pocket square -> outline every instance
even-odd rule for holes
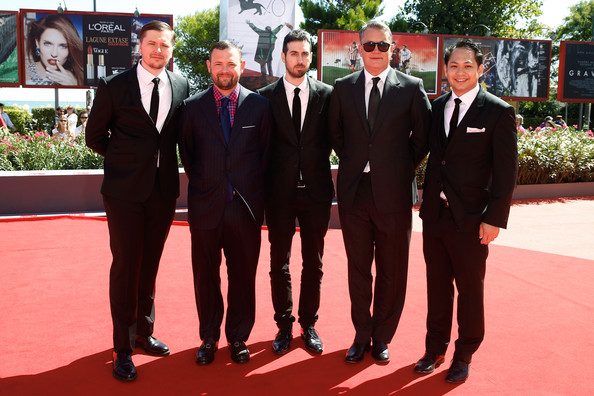
[[[249,125],[245,126],[242,126],[242,129],[253,128],[257,126],[255,125]]]
[[[486,130],[486,128],[479,128],[467,127],[466,133],[484,133]]]

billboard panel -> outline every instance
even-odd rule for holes
[[[17,46],[18,28],[18,12],[12,11],[0,11],[0,87],[4,87],[19,86],[19,80],[18,55],[19,47]]]
[[[485,90],[505,100],[512,101],[548,101],[551,52],[551,40],[525,40],[477,37],[469,37],[480,46],[484,55],[484,73],[479,82]],[[469,38],[465,36],[444,36],[442,52],[461,38]],[[450,87],[444,74],[441,81],[441,94],[449,91]]]
[[[296,0],[270,0],[258,2],[251,0],[222,0],[220,16],[220,39],[228,39],[238,45],[242,49],[243,58],[246,62],[246,66],[240,80],[241,84],[250,89],[255,90],[271,83],[284,75],[285,67],[281,60],[282,46],[284,36],[294,28],[295,20]]]
[[[390,62],[391,67],[407,74],[415,76],[423,80],[424,87],[429,97],[434,98],[438,96],[438,63],[439,35],[426,35],[395,33],[393,39],[394,50]],[[362,59],[359,53],[359,36],[357,31],[320,30],[318,36],[319,40],[318,47],[318,78],[325,83],[332,85],[336,79],[347,75],[364,67]]]
[[[560,48],[559,71],[559,78],[557,100],[568,102],[594,103],[594,42],[562,41]]]
[[[114,14],[79,12],[65,12],[59,15],[54,11],[32,10],[21,10],[23,46],[21,66],[24,87],[83,88],[97,85],[99,79],[127,69],[136,63],[140,57],[138,50],[138,33],[144,24],[152,20],[159,20],[172,24],[172,15],[143,15],[137,18],[130,14]],[[172,69],[172,62],[168,67]]]

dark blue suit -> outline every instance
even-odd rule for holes
[[[203,340],[208,338],[219,339],[224,308],[220,287],[220,277],[221,249],[225,254],[229,282],[228,305],[226,320],[226,339],[230,342],[247,340],[255,321],[255,277],[260,248],[260,237],[264,214],[264,176],[272,122],[269,101],[241,86],[229,143],[226,143],[219,120],[212,87],[187,99],[183,104],[181,154],[189,181],[188,194],[188,214],[192,237],[192,257],[196,300],[200,324],[200,336]],[[233,190],[233,199],[229,202],[229,185]]]

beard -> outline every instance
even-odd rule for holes
[[[221,90],[230,90],[234,88],[237,84],[238,82],[238,76],[234,75],[225,75],[217,74],[219,75],[214,75],[212,76],[213,82],[216,87]]]
[[[299,66],[303,66],[303,69],[300,70],[296,68],[298,67],[294,67],[290,69],[286,68],[286,73],[290,75],[291,77],[296,78],[300,78],[304,76],[307,72],[307,67],[306,69],[305,65],[296,65]]]

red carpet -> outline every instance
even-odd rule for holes
[[[328,231],[320,317],[317,328],[326,346],[322,356],[311,356],[297,337],[289,354],[279,357],[271,352],[270,345],[275,334],[268,276],[268,244],[265,230],[258,274],[257,321],[248,344],[253,358],[246,366],[232,363],[225,347],[219,351],[213,364],[204,367],[194,364],[194,354],[200,342],[191,275],[189,229],[184,225],[174,225],[167,243],[158,280],[155,336],[169,345],[173,354],[165,358],[155,358],[139,354],[133,355],[140,377],[133,383],[120,383],[111,377],[111,329],[108,300],[108,275],[110,260],[107,225],[103,220],[66,217],[34,220],[0,221],[0,248],[2,252],[2,274],[0,278],[0,336],[2,352],[0,362],[0,395],[92,395],[115,394],[143,395],[320,394],[409,394],[420,395],[551,394],[578,395],[594,393],[590,358],[594,353],[592,326],[594,322],[594,299],[591,292],[594,275],[594,261],[501,246],[492,246],[487,272],[486,291],[487,332],[485,341],[474,359],[468,382],[457,387],[444,382],[446,363],[432,375],[421,377],[412,372],[413,363],[423,354],[426,307],[426,293],[420,234],[413,232],[407,300],[401,322],[390,348],[392,362],[385,366],[376,365],[368,355],[362,364],[348,365],[342,359],[354,336],[349,314],[345,256],[340,230]],[[292,267],[295,284],[299,279],[299,244],[296,238]]]

